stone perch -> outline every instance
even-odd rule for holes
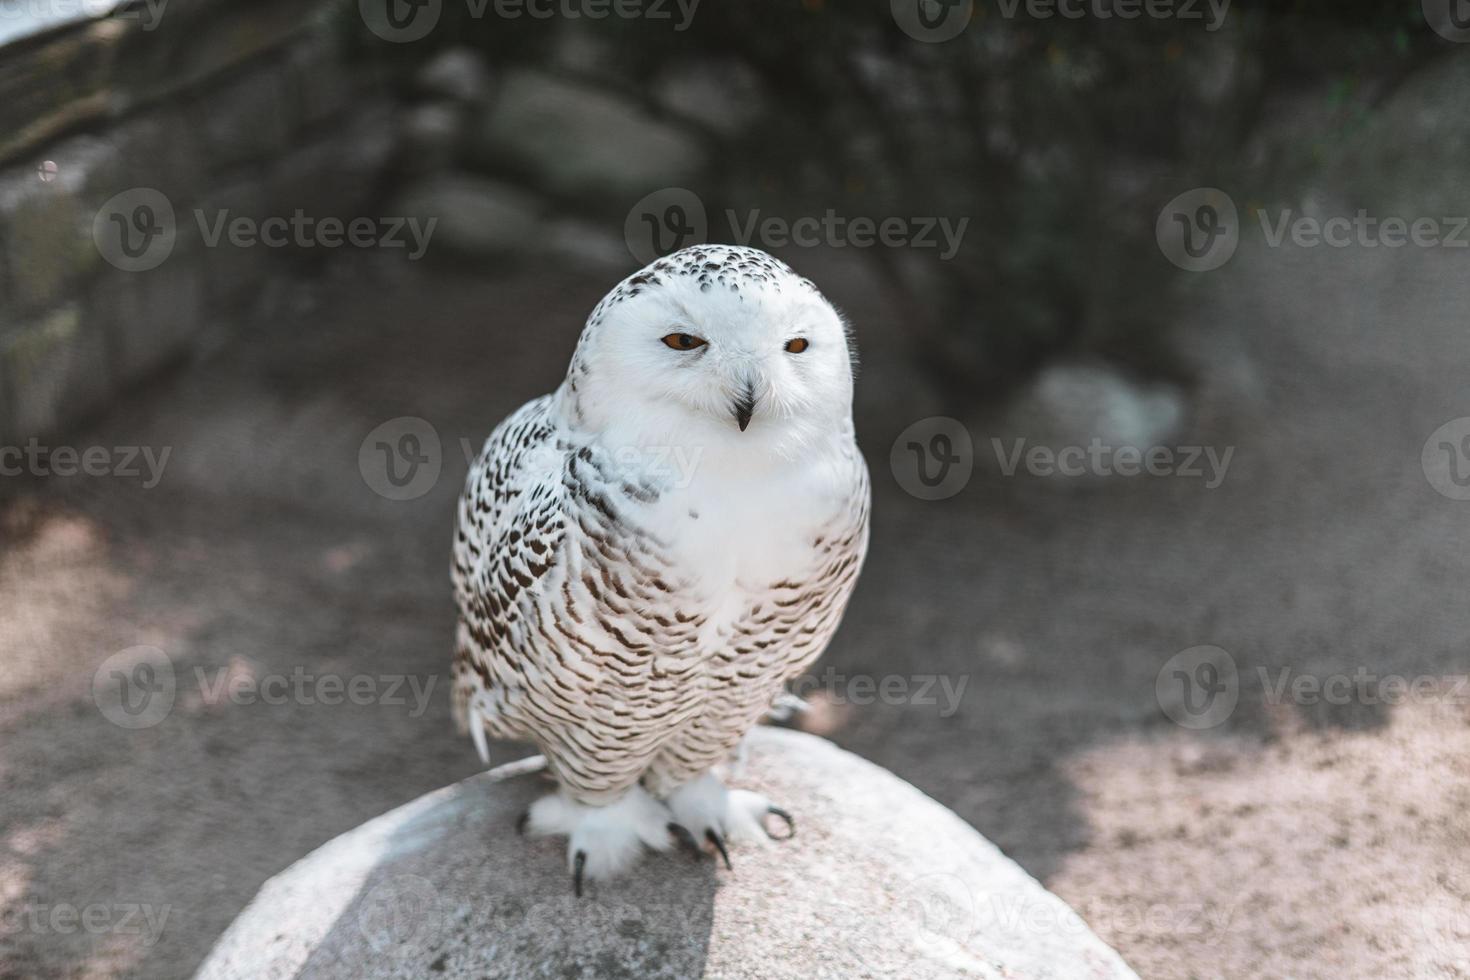
[[[573,898],[563,839],[521,839],[513,830],[518,816],[546,787],[539,777],[496,782],[481,775],[422,797],[331,841],[268,882],[220,940],[197,975],[200,980],[324,978],[709,978],[1133,978],[1133,972],[1070,909],[950,811],[891,774],[821,739],[788,730],[761,728],[751,733],[746,767],[731,782],[760,789],[792,811],[798,828],[795,839],[734,850],[732,872],[678,850],[650,855],[627,877],[592,884],[582,900]]]

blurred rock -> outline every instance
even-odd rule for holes
[[[492,78],[482,56],[477,52],[464,48],[455,48],[444,52],[423,66],[415,77],[415,88],[421,94],[434,98],[443,98],[465,103],[479,103],[488,98],[492,90]]]
[[[192,340],[207,326],[204,263],[203,251],[196,247],[178,247],[165,263],[143,275],[109,269],[91,287],[87,318],[101,326],[108,338],[109,369],[121,389],[186,353]]]
[[[106,141],[90,136],[80,136],[48,149],[45,159],[52,167],[43,173],[33,162],[0,172],[0,237],[10,287],[0,294],[0,316],[6,306],[35,310],[70,298],[73,286],[103,264],[92,234],[97,211],[118,185],[122,167],[116,148]]]
[[[1178,435],[1185,420],[1186,406],[1182,392],[1172,385],[1143,383],[1129,379],[1107,365],[1092,363],[1057,364],[1043,370],[999,422],[1002,440],[1024,440],[1028,446],[1044,446],[1056,451],[1068,447],[1088,447],[1096,441],[1109,449],[1131,447],[1143,450],[1166,445]],[[980,452],[979,457],[989,459],[990,453]]]
[[[463,129],[465,108],[454,101],[440,100],[419,104],[406,110],[403,117],[404,163],[411,172],[428,173],[443,171],[450,166]]]
[[[418,218],[422,222],[437,219],[428,254],[439,256],[445,254],[476,256],[526,252],[541,236],[544,206],[537,197],[512,185],[473,176],[449,174],[430,178],[410,189],[392,210],[395,215]]]
[[[63,32],[47,44],[18,44],[6,48],[0,79],[0,158],[10,159],[85,122],[105,117],[113,96],[110,76],[127,28],[116,20],[104,20],[71,32]],[[16,15],[28,13],[18,5],[5,5],[0,12],[5,15],[0,34],[17,27]],[[43,18],[45,4],[31,4],[30,9]]]
[[[253,177],[209,192],[199,201],[197,209],[178,222],[180,239],[189,247],[198,242],[204,254],[203,270],[209,305],[224,309],[233,309],[246,304],[263,282],[269,278],[272,270],[272,250],[262,247],[235,247],[223,234],[213,247],[208,247],[199,225],[199,215],[203,215],[206,223],[244,219],[259,223],[272,215],[270,186],[265,179]]]
[[[331,215],[346,218],[358,217],[366,209],[376,207],[375,197],[382,171],[399,147],[400,132],[394,113],[385,107],[369,103],[344,124],[313,139],[298,139],[278,161],[270,181],[271,210],[288,216],[298,207],[316,216]]]
[[[736,784],[757,787],[795,812],[799,833],[792,841],[734,848],[732,872],[676,852],[648,856],[629,876],[592,884],[582,900],[572,896],[563,840],[519,838],[512,829],[520,812],[548,786],[529,777],[498,784],[481,775],[423,797],[330,842],[269,882],[220,940],[198,974],[199,980],[445,977],[764,978],[1127,978],[1134,974],[1072,911],[956,816],[895,776],[818,738],[784,730],[759,728],[751,735],[748,765]]]
[[[289,108],[293,105],[287,97],[287,74],[283,69],[268,67],[259,71],[248,73],[222,86],[208,102],[200,102],[193,107],[192,122],[212,167],[223,168],[272,156],[284,148],[295,123]]]
[[[671,110],[695,120],[727,136],[737,135],[753,126],[767,111],[759,80],[748,66],[733,59],[716,63],[705,63],[678,66],[661,77],[656,89],[661,102]]]
[[[279,65],[269,58],[244,69],[250,61],[278,52],[320,25],[330,5],[321,0],[261,0],[247,5],[211,0],[201,0],[187,5],[168,5],[157,9],[157,14],[107,22],[127,25],[127,46],[112,77],[114,108],[125,111],[156,102],[211,83],[225,71],[240,68],[240,78],[260,72],[273,74]]]
[[[1202,303],[1170,338],[1170,350],[1195,380],[1190,393],[1191,428],[1219,433],[1263,413],[1269,401],[1258,353],[1252,351],[1246,337],[1234,321],[1220,319],[1214,308]]]
[[[110,393],[106,338],[99,323],[83,319],[78,304],[67,304],[36,320],[0,332],[0,389],[14,391],[13,416],[5,420],[7,439],[40,431],[53,431],[67,414],[83,415],[96,410]]]
[[[183,108],[165,104],[143,115],[129,118],[119,123],[107,136],[120,154],[123,171],[112,190],[134,187],[147,187],[159,190],[179,207],[195,199],[206,185],[207,166],[200,135]],[[168,147],[168,153],[159,152],[159,147]]]
[[[330,122],[350,108],[354,94],[355,81],[340,38],[327,32],[313,32],[293,48],[288,58],[289,84],[297,103],[297,111],[302,125],[315,126]]]
[[[549,224],[538,243],[538,248],[547,254],[557,256],[589,268],[607,270],[623,275],[631,273],[637,264],[630,253],[627,244],[621,237],[609,233],[605,225],[572,218],[562,218]]]
[[[507,76],[499,96],[472,135],[472,159],[496,171],[508,168],[535,176],[550,193],[604,203],[608,197],[631,201],[660,187],[675,186],[692,177],[703,163],[703,154],[693,135],[652,117],[644,110],[605,89],[589,87],[539,72],[523,70]]]

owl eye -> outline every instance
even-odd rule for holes
[[[786,343],[784,348],[788,353],[798,354],[802,353],[808,349],[809,343],[807,339],[803,338],[794,338]]]
[[[672,333],[661,338],[663,343],[671,349],[682,351],[690,351],[705,346],[707,342],[703,339],[687,333]]]

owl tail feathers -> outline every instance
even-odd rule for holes
[[[487,730],[493,719],[499,715],[487,692],[481,691],[470,698],[466,707],[464,722],[469,731],[478,754],[483,764],[489,767],[490,759],[487,738]]]
[[[509,763],[505,763],[490,770],[487,775],[492,782],[501,782],[510,779],[543,771],[549,767],[545,755],[533,755]]]
[[[462,728],[467,727],[482,763],[489,768],[490,760],[487,731],[499,714],[487,691],[481,691],[466,700]],[[488,775],[492,782],[499,782],[516,777],[541,772],[549,767],[545,755],[534,755],[489,769]]]
[[[798,695],[788,692],[783,692],[774,699],[765,716],[769,721],[782,722],[790,720],[794,715],[809,710],[809,704]]]
[[[490,759],[485,728],[478,715],[471,720],[470,733],[477,752],[483,765],[489,766]]]

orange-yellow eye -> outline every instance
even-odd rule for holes
[[[672,333],[662,338],[662,342],[672,349],[682,351],[690,351],[706,345],[706,341],[696,336],[686,333]]]
[[[809,346],[808,340],[804,338],[796,338],[787,342],[785,346],[785,351],[795,354],[799,354],[807,350]]]

